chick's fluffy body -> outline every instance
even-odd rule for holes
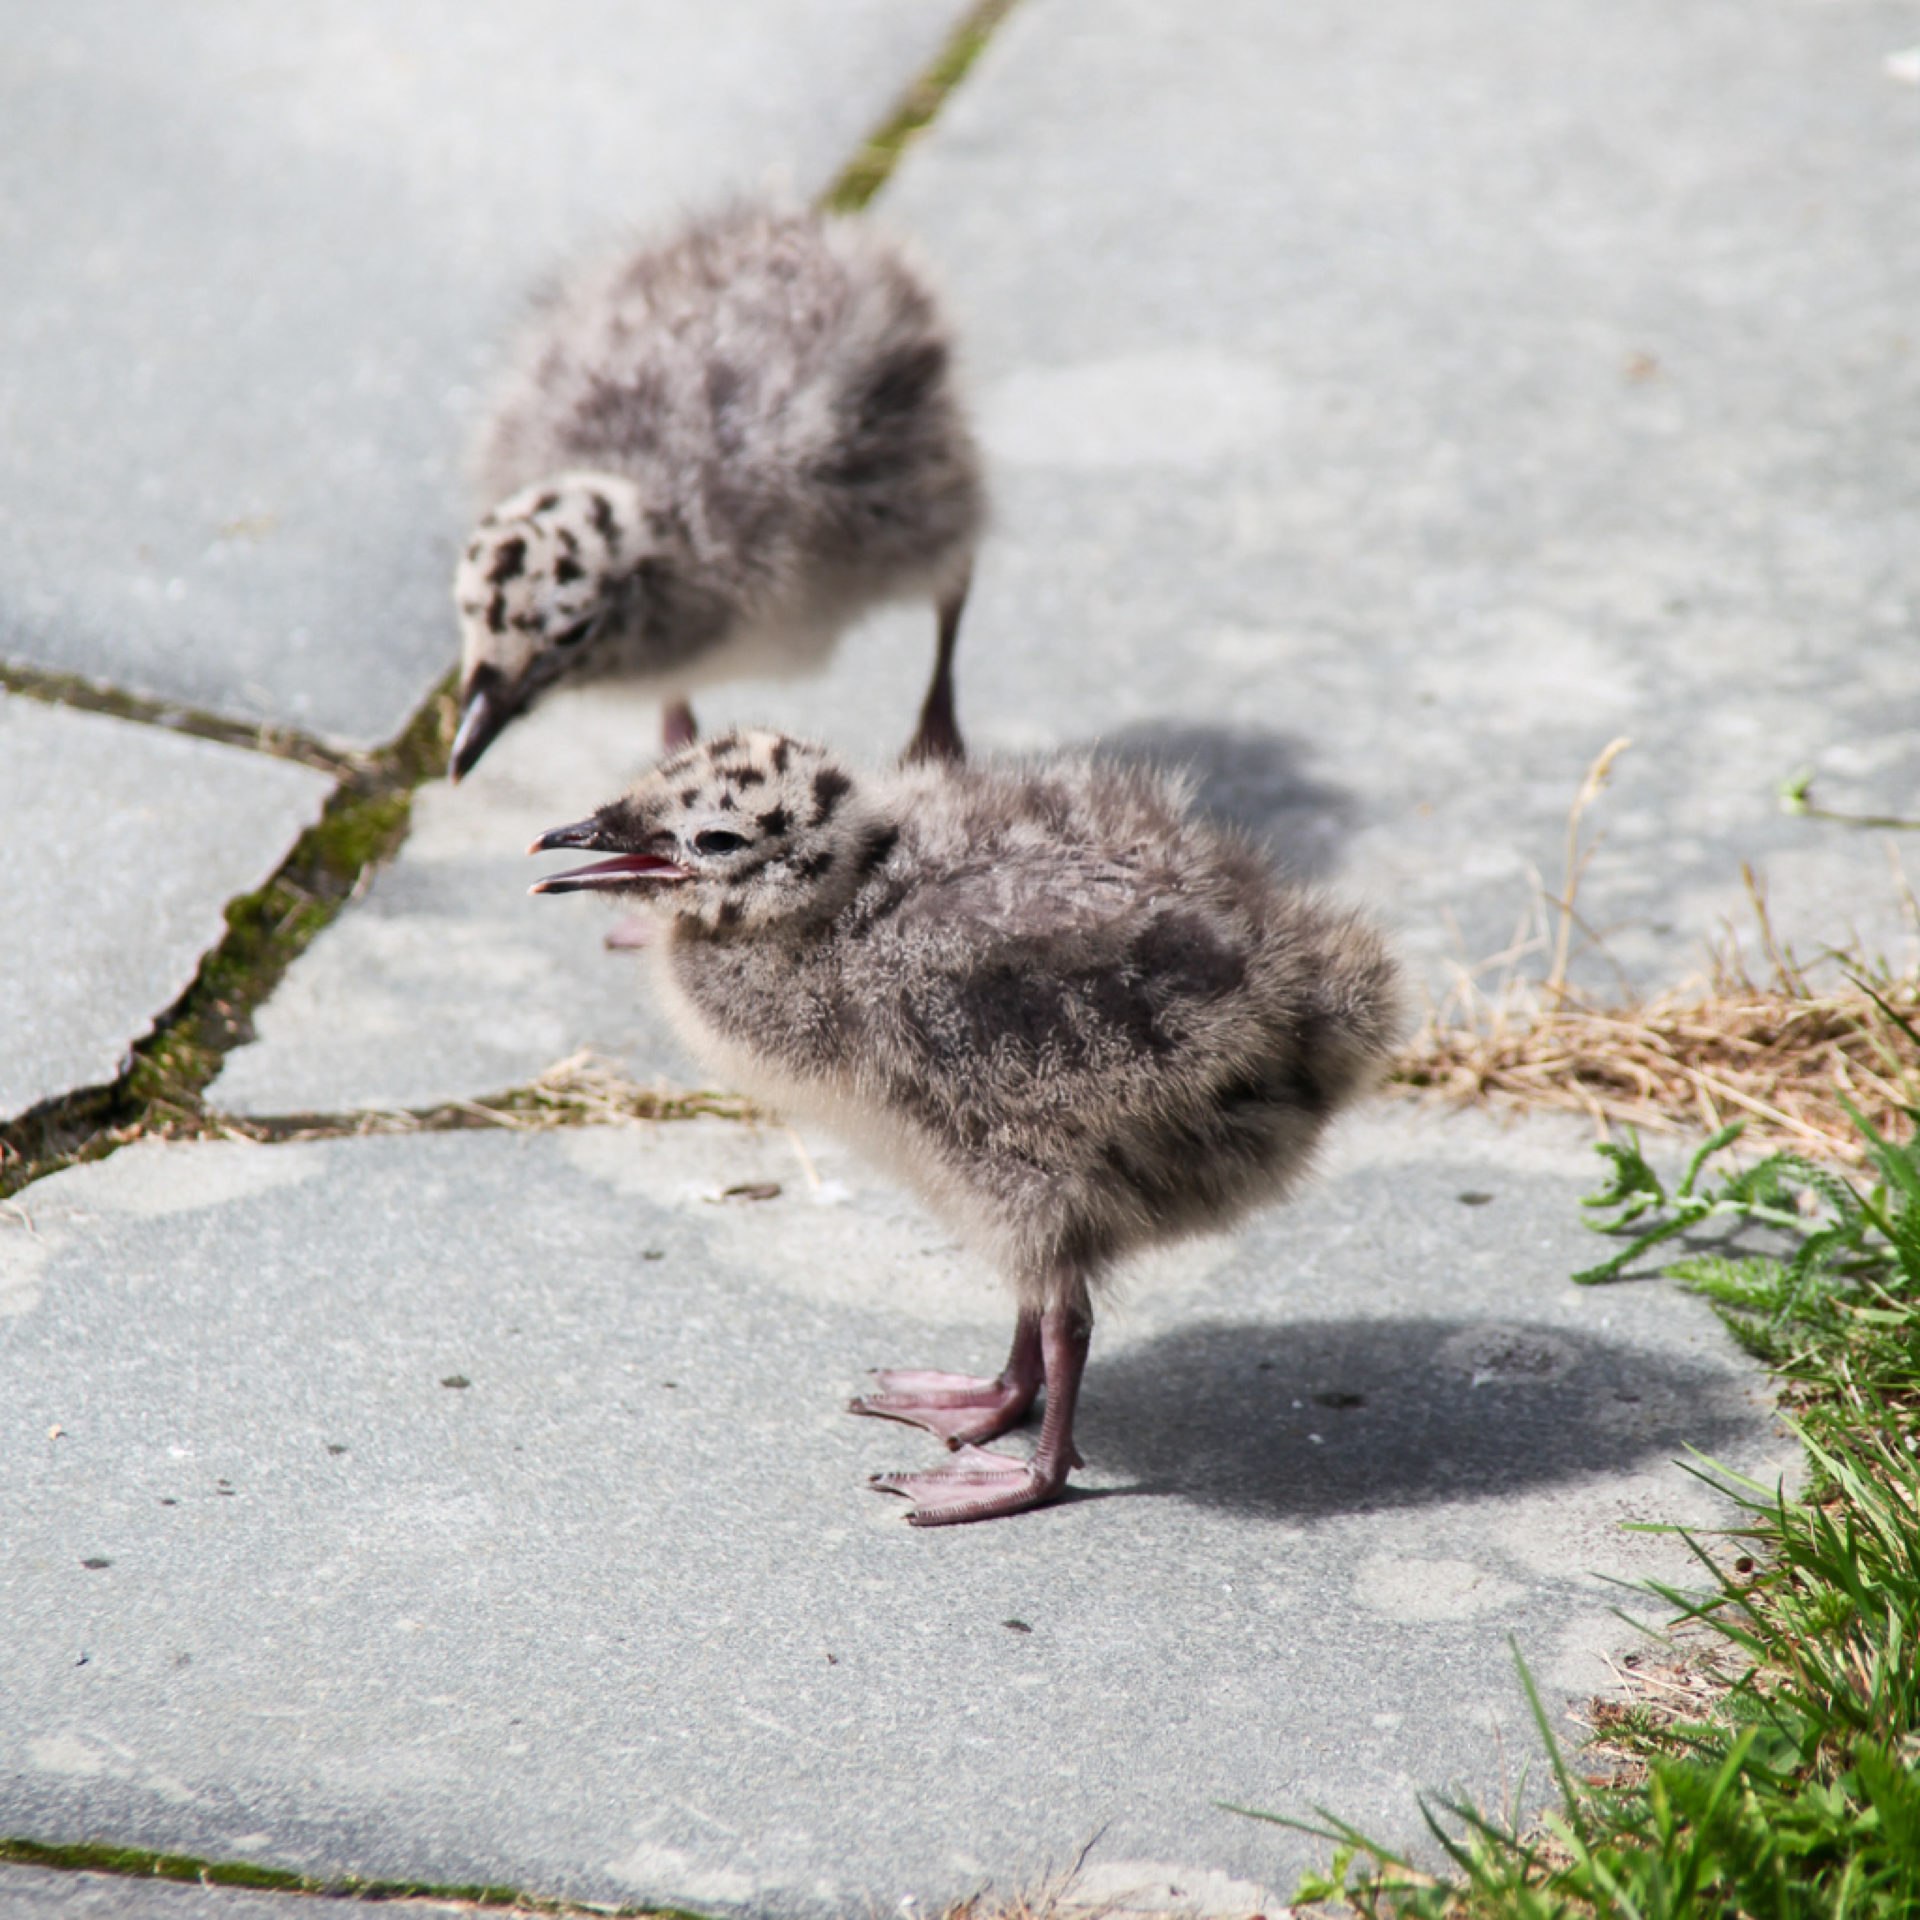
[[[671,832],[676,820],[773,821],[783,832],[740,859],[765,859],[755,885],[804,875],[812,909],[760,914],[726,899],[662,901],[677,917],[655,960],[683,1037],[714,1071],[778,1109],[849,1137],[884,1161],[962,1237],[1003,1269],[1027,1306],[1055,1306],[1133,1248],[1228,1224],[1296,1183],[1329,1116],[1376,1078],[1404,1024],[1398,974],[1379,937],[1355,915],[1313,894],[1284,888],[1249,843],[1192,815],[1183,781],[1081,758],[852,774],[819,750],[753,733],[682,754],[616,804]]]
[[[963,582],[985,508],[977,455],[953,382],[948,334],[932,293],[897,245],[865,224],[742,204],[692,224],[670,241],[596,263],[558,285],[532,316],[498,391],[474,466],[483,506],[569,471],[624,476],[642,524],[622,530],[621,554],[645,556],[630,607],[580,665],[585,673],[633,674],[677,687],[747,671],[790,672],[814,668],[849,617],[879,600],[944,594]]]

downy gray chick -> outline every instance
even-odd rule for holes
[[[714,1072],[773,1107],[841,1133],[888,1164],[962,1239],[1005,1272],[1019,1300],[1012,1354],[995,1380],[919,1370],[887,1372],[853,1410],[924,1426],[959,1451],[943,1468],[874,1476],[875,1486],[909,1496],[918,1525],[973,1521],[1053,1500],[1078,1462],[1071,1432],[1098,1282],[1130,1250],[1229,1224],[1297,1182],[1330,1115],[1375,1080],[1403,1029],[1403,990],[1382,940],[1354,914],[1280,885],[1250,844],[1193,816],[1181,780],[1078,758],[856,774],[823,748],[755,730],[680,750],[590,819],[543,834],[531,850],[579,849],[612,856],[541,880],[532,891],[642,895],[670,924],[653,948],[658,982],[687,1042]],[[982,1445],[1022,1421],[1043,1385],[1046,1411],[1031,1461]]]
[[[909,756],[958,758],[963,750],[953,711],[951,659],[985,507],[979,460],[954,384],[950,336],[932,294],[894,244],[859,222],[743,205],[690,225],[672,239],[592,268],[551,294],[526,332],[482,438],[477,474],[487,510],[463,552],[454,580],[463,654],[460,721],[449,772],[457,782],[511,719],[560,678],[623,675],[652,685],[667,703],[663,733],[670,748],[694,738],[688,692],[708,680],[817,670],[853,618],[884,601],[930,596],[938,606],[937,661]]]

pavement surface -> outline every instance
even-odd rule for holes
[[[1085,742],[1193,766],[1210,803],[1270,838],[1286,864],[1379,903],[1436,998],[1520,942],[1541,971],[1543,891],[1561,885],[1567,815],[1589,763],[1616,736],[1634,741],[1587,823],[1601,844],[1582,881],[1575,979],[1602,993],[1677,985],[1731,926],[1755,952],[1741,864],[1763,875],[1777,925],[1809,949],[1851,936],[1897,960],[1914,956],[1912,923],[1885,837],[1781,812],[1779,783],[1809,766],[1829,807],[1910,816],[1920,787],[1920,475],[1905,451],[1920,423],[1919,240],[1920,90],[1888,76],[1885,53],[1920,34],[1915,6],[1469,4],[1287,8],[1229,0],[1181,23],[1130,0],[1042,0],[1018,8],[880,202],[940,269],[961,327],[992,461],[996,528],[979,568],[959,655],[960,717],[978,745],[1022,750]],[[560,1037],[612,1051],[643,1078],[677,1065],[613,959],[578,962],[546,904],[482,883],[473,859],[587,812],[630,780],[658,736],[644,706],[613,722],[592,694],[560,699],[493,749],[469,782],[426,803],[416,842],[309,955],[216,1090],[235,1110],[261,1113],[493,1091],[540,1071]],[[770,718],[882,760],[908,735],[931,653],[931,616],[916,608],[870,624],[820,681],[729,687],[702,704],[709,721]],[[444,960],[454,923],[485,954],[455,983]]]
[[[1316,1850],[1217,1803],[1301,1809],[1321,1800],[1404,1843],[1417,1837],[1410,1784],[1497,1786],[1531,1748],[1508,1647],[1514,1633],[1557,1698],[1607,1686],[1620,1576],[1685,1573],[1677,1544],[1619,1534],[1622,1522],[1717,1516],[1669,1463],[1691,1444],[1765,1477],[1787,1465],[1757,1383],[1705,1312],[1653,1288],[1576,1290],[1564,1278],[1591,1248],[1569,1199],[1590,1159],[1578,1127],[1503,1129],[1398,1111],[1351,1130],[1317,1191],[1248,1231],[1155,1258],[1100,1331],[1077,1437],[1089,1464],[1071,1499],[1021,1523],[920,1534],[864,1476],[936,1454],[928,1437],[843,1412],[872,1366],[998,1363],[1012,1320],[999,1290],[913,1207],[829,1146],[815,1148],[816,1190],[789,1135],[725,1122],[253,1145],[141,1145],[28,1190],[29,1229],[0,1241],[12,1531],[0,1585],[12,1674],[0,1792],[15,1826],[292,1865],[825,1915],[1032,1885],[1093,1841],[1102,1884],[1223,1873],[1268,1905]]]
[[[0,693],[0,814],[6,840],[6,907],[0,932],[0,1122],[77,1088],[111,1083],[124,1068],[129,1050],[192,983],[202,957],[225,934],[224,903],[272,875],[332,790],[326,776],[292,762],[168,731]]]
[[[1507,1637],[1562,1707],[1609,1683],[1619,1579],[1685,1576],[1677,1545],[1617,1523],[1718,1515],[1676,1461],[1692,1446],[1766,1479],[1791,1462],[1753,1373],[1700,1306],[1657,1287],[1574,1290],[1593,1163],[1579,1128],[1380,1105],[1346,1126],[1314,1191],[1239,1235],[1146,1262],[1097,1332],[1075,1498],[1013,1523],[921,1535],[860,1483],[932,1442],[838,1410],[876,1364],[994,1365],[1009,1308],[919,1212],[827,1141],[719,1122],[136,1147],[25,1188],[0,1224],[0,1833],[764,1915],[923,1910],[986,1885],[1011,1894],[1082,1858],[1081,1893],[1143,1909],[1269,1913],[1320,1849],[1220,1803],[1339,1815],[1416,1842],[1419,1791],[1544,1800]],[[1884,836],[1780,812],[1776,784],[1807,764],[1836,809],[1908,813],[1920,773],[1916,412],[1920,91],[1894,56],[1920,42],[1920,7],[1484,1],[1169,10],[1137,0],[1021,0],[879,202],[936,265],[964,333],[997,505],[960,653],[960,716],[980,750],[1086,743],[1193,765],[1206,803],[1267,835],[1288,867],[1373,902],[1432,992],[1536,926],[1583,771],[1627,734],[1580,903],[1606,944],[1580,977],[1667,986],[1695,969],[1754,863],[1786,938],[1910,950]],[[257,752],[14,696],[1,702],[0,1113],[100,1085],[188,981],[230,898],[267,879],[328,788],[274,749],[286,728],[348,750],[393,738],[449,662],[461,437],[492,346],[530,279],[579,243],[776,171],[815,192],[938,48],[959,7],[880,0],[641,7],[335,9],[310,33],[224,7],[166,20],[106,2],[17,21],[0,210],[14,261],[0,309],[0,661],[263,724]],[[651,707],[557,695],[459,788],[423,788],[408,845],[292,969],[213,1089],[228,1112],[337,1115],[493,1093],[589,1046],[668,1086],[691,1074],[590,908],[524,898],[526,839],[608,797],[650,754]],[[863,628],[819,682],[715,690],[702,719],[765,717],[880,759],[908,733],[931,649],[931,615],[908,609]],[[5,1868],[0,1914],[243,1915],[273,1897]]]

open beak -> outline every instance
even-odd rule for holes
[[[522,703],[512,698],[500,676],[483,668],[475,675],[450,752],[449,779],[454,785],[474,767],[486,749],[519,710]]]
[[[608,859],[543,877],[529,888],[533,894],[629,889],[643,882],[670,884],[691,878],[689,870],[661,856],[644,853],[619,853]],[[598,819],[590,819],[544,832],[530,844],[529,853],[575,849],[591,851],[605,848],[604,830]]]

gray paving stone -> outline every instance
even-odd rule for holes
[[[9,1119],[51,1097],[114,1080],[131,1048],[191,983],[203,955],[223,935],[225,902],[269,879],[301,831],[316,818],[332,786],[324,775],[292,763],[144,726],[0,694],[0,823],[4,823],[4,910],[0,917],[0,1120]]]
[[[1531,1746],[1505,1640],[1513,1632],[1555,1704],[1606,1683],[1602,1654],[1627,1640],[1607,1577],[1683,1570],[1672,1541],[1620,1531],[1622,1521],[1719,1516],[1674,1460],[1686,1444],[1768,1478],[1788,1457],[1752,1372],[1701,1305],[1652,1284],[1585,1292],[1565,1278],[1592,1250],[1573,1205],[1593,1166],[1578,1129],[1379,1108],[1348,1127],[1319,1187],[1246,1233],[1155,1258],[1101,1321],[1079,1437],[1090,1464],[1073,1499],[1019,1520],[928,1535],[860,1485],[866,1472],[930,1456],[927,1437],[840,1412],[867,1366],[998,1361],[1009,1305],[913,1207],[815,1140],[816,1191],[788,1134],[707,1123],[641,1130],[397,1136],[284,1146],[149,1143],[40,1183],[0,1223],[0,1669],[0,1800],[12,1829],[381,1876],[500,1880],[588,1898],[664,1898],[765,1915],[922,1909],[987,1883],[1011,1892],[1093,1844],[1087,1872],[1112,1890],[1163,1885],[1244,1913],[1291,1885],[1312,1844],[1219,1810],[1221,1800],[1301,1812],[1317,1802],[1412,1841],[1421,1785],[1498,1796]],[[724,1186],[776,1180],[776,1199],[719,1201]]]
[[[527,287],[577,245],[772,178],[805,195],[826,182],[939,45],[962,0],[739,0],[695,9],[667,0],[557,0],[554,6],[355,0],[303,25],[237,3],[178,10],[79,0],[58,10],[14,8],[0,88],[0,227],[10,262],[0,307],[1,656],[365,746],[393,736],[457,652],[447,588],[466,505],[458,468],[479,377]]]
[[[1274,838],[1288,864],[1376,902],[1436,996],[1520,937],[1543,972],[1539,885],[1559,886],[1566,813],[1589,762],[1614,736],[1636,741],[1588,822],[1605,836],[1581,886],[1581,909],[1633,986],[1663,988],[1698,972],[1727,919],[1749,930],[1741,863],[1765,876],[1778,926],[1806,950],[1859,933],[1894,960],[1915,955],[1884,836],[1780,813],[1776,783],[1812,763],[1830,805],[1911,815],[1920,785],[1920,681],[1912,671],[1920,590],[1920,483],[1897,430],[1920,400],[1909,291],[1920,274],[1920,96],[1882,68],[1905,14],[1888,7],[1524,3],[1164,7],[1147,0],[1033,0],[1016,10],[881,203],[942,265],[969,348],[999,503],[959,658],[961,715],[976,746],[1025,749],[1091,740],[1196,766],[1208,801]],[[376,936],[343,924],[314,952],[223,1087],[238,1104],[305,1105],[305,1087],[360,1102],[387,1083],[474,1094],[494,1083],[494,1042],[527,1016],[516,982],[456,1005],[483,1065],[466,1072],[431,992],[405,995],[419,1039],[390,1036],[392,975],[365,963]],[[866,628],[822,681],[716,691],[705,715],[773,720],[881,758],[905,741],[928,662],[930,620],[918,610]],[[468,869],[463,912],[492,941],[526,836],[609,798],[653,746],[650,714],[618,738],[571,711],[521,748],[495,879]],[[382,942],[421,954],[448,936],[437,846],[411,848],[367,908]],[[572,963],[582,1002],[554,1049],[613,1033],[590,932]],[[643,1075],[675,1068],[637,1023],[623,1055]],[[373,1031],[390,1050],[384,1074],[351,1064]],[[1588,956],[1575,978],[1611,993],[1613,967]]]

